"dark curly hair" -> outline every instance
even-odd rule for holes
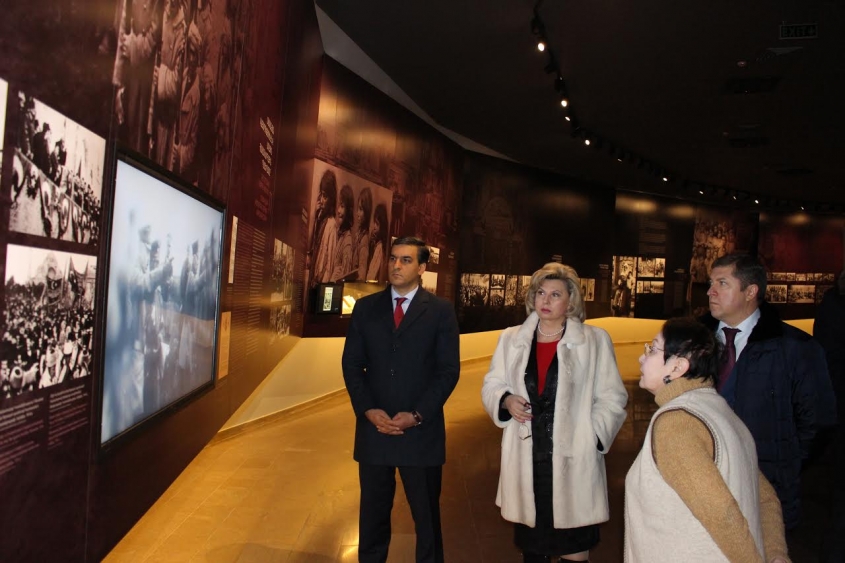
[[[673,356],[686,358],[689,363],[689,368],[683,377],[690,379],[701,379],[705,381],[712,381],[714,385],[718,385],[718,370],[722,346],[716,338],[714,333],[704,325],[691,317],[669,319],[662,328],[662,333],[664,340],[664,362]]]

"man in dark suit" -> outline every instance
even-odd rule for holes
[[[776,491],[781,502],[785,527],[789,531],[799,523],[801,493],[800,476],[802,465],[809,458],[817,432],[836,423],[835,401],[822,348],[810,335],[782,321],[776,308],[764,300],[767,282],[765,268],[757,259],[745,254],[727,254],[712,262],[708,295],[710,313],[699,320],[716,332],[716,337],[725,347],[725,353],[718,377],[718,390],[748,428],[756,443],[759,467]]]
[[[388,264],[390,287],[381,292],[358,300],[354,308],[342,358],[344,379],[356,417],[354,459],[358,462],[361,497],[359,517],[359,561],[363,563],[386,562],[391,534],[391,513],[396,486],[395,473],[398,468],[415,523],[417,539],[416,558],[417,563],[440,563],[444,561],[439,504],[442,470],[445,459],[445,426],[443,408],[459,379],[459,332],[453,306],[422,288],[421,279],[431,252],[422,240],[404,236],[393,241]]]

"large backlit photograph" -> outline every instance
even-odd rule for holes
[[[213,382],[222,244],[223,211],[192,196],[179,185],[151,171],[129,158],[121,157],[117,163],[109,265],[101,437],[101,442],[106,443],[183,398]]]

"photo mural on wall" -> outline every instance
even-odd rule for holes
[[[15,104],[18,127],[14,140],[11,182],[11,205],[9,228],[13,231],[55,239],[95,245],[99,242],[102,210],[102,188],[105,153],[105,140],[39,101],[20,91]]]
[[[351,281],[366,281],[371,280],[383,283],[387,281],[387,256],[389,249],[388,227],[390,220],[392,194],[389,190],[323,161],[316,160],[314,166],[314,180],[312,186],[308,251],[306,265],[310,286],[342,280]]]
[[[690,280],[688,292],[688,300],[690,304],[690,311],[693,316],[703,315],[709,311],[707,292],[711,265],[714,260],[726,254],[738,252],[752,253],[756,252],[757,216],[743,211],[711,207],[697,207],[695,213],[695,226],[692,244],[692,257],[690,261]]]
[[[122,0],[120,4],[112,78],[115,91],[114,108],[118,139],[123,144],[220,199],[226,199],[232,153],[234,115],[243,51],[243,38],[235,26],[239,2],[215,0],[187,4],[176,0],[141,2]]]
[[[453,299],[456,285],[457,213],[463,166],[463,151],[455,144],[331,59],[326,59],[322,78],[315,154],[318,167],[327,165],[353,175],[356,182],[386,190],[390,195],[385,208],[380,210],[374,202],[370,231],[378,223],[377,244],[383,245],[386,259],[390,236],[420,236],[429,246],[437,249],[437,264],[431,263],[426,281],[427,287],[435,287],[442,297]],[[319,262],[319,241],[314,240],[315,230],[309,225],[308,264],[311,285],[328,279]],[[375,279],[386,282],[386,262],[358,272],[356,279]],[[309,224],[314,225],[316,194],[313,194]],[[388,224],[382,233],[381,222],[386,213]],[[358,206],[358,192],[354,182],[352,186]],[[373,250],[372,255],[381,257],[383,253]],[[318,172],[315,168],[315,189]],[[338,181],[338,191],[343,183]]]
[[[613,288],[611,292],[611,316],[616,317],[634,317],[636,278],[636,257],[632,256],[614,256],[612,260],[613,268],[613,273],[612,278],[614,281]]]

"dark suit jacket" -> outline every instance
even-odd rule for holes
[[[459,332],[453,305],[420,288],[411,302],[399,329],[394,329],[393,308],[390,286],[385,291],[359,299],[354,308],[342,358],[343,375],[356,417],[354,459],[360,463],[395,466],[434,466],[445,464],[445,430],[443,406],[458,382],[460,368],[459,357]],[[418,411],[423,419],[422,424],[406,429],[401,436],[382,435],[363,413],[372,408],[381,408],[391,417],[400,412]]]

